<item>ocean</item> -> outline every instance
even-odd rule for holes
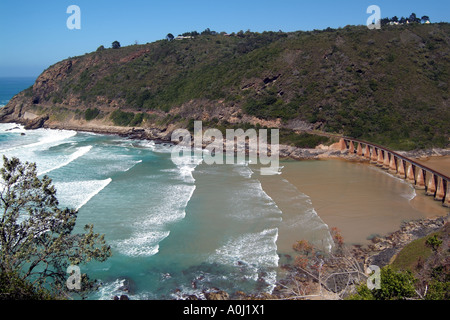
[[[17,124],[0,124],[0,149],[2,155],[18,157],[21,161],[36,162],[39,176],[47,175],[53,180],[61,206],[79,209],[76,231],[81,232],[84,225],[93,223],[95,232],[103,234],[112,248],[113,256],[104,263],[92,263],[81,266],[81,271],[102,284],[98,291],[91,295],[89,299],[111,299],[116,295],[126,294],[132,299],[179,299],[189,295],[202,296],[203,291],[214,287],[232,293],[239,291],[248,293],[271,292],[281,274],[279,267],[284,256],[292,253],[291,247],[295,240],[306,239],[328,250],[331,246],[330,226],[320,216],[313,200],[304,190],[314,193],[310,188],[315,175],[346,171],[346,181],[340,181],[343,186],[360,179],[362,171],[378,190],[374,197],[385,197],[375,202],[389,205],[396,200],[396,209],[382,215],[404,219],[409,216],[421,216],[409,203],[416,193],[411,186],[376,169],[347,163],[333,166],[330,161],[281,161],[281,167],[286,166],[288,173],[268,177],[261,176],[258,166],[246,163],[219,165],[207,165],[199,159],[193,163],[188,159],[174,163],[171,159],[172,146],[148,141],[132,140],[118,136],[49,129],[27,130]],[[9,81],[2,79],[0,101],[6,103],[16,93],[28,87],[35,80]],[[385,178],[394,185],[395,195],[387,195]],[[340,215],[351,212],[351,205],[340,207]],[[358,195],[350,194],[347,198],[357,199]],[[323,191],[325,182],[316,188]],[[343,189],[335,184],[334,191]]]
[[[0,108],[7,104],[10,99],[16,94],[25,89],[33,85],[36,79],[35,77],[0,77]]]

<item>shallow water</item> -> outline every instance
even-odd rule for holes
[[[315,210],[322,220],[330,227],[338,227],[347,243],[360,244],[367,243],[369,238],[375,235],[386,235],[397,230],[403,221],[447,215],[450,211],[439,203],[424,195],[423,190],[415,190],[411,184],[402,179],[396,177],[378,167],[366,163],[352,162],[341,160],[321,160],[319,161],[285,161],[282,176],[310,197]],[[263,183],[269,195],[276,198],[277,190]]]
[[[133,299],[172,299],[191,294],[201,295],[204,288],[216,287],[231,293],[240,290],[248,293],[272,290],[280,273],[279,266],[284,255],[292,253],[292,246],[296,241],[305,239],[326,250],[331,247],[330,227],[339,227],[347,243],[365,243],[370,235],[391,233],[405,220],[445,214],[449,211],[412,188],[409,184],[374,166],[337,160],[317,161],[282,161],[280,175],[262,176],[257,165],[240,164],[211,166],[201,163],[201,159],[182,158],[174,163],[171,158],[172,146],[146,141],[134,141],[123,138],[64,130],[41,129],[28,131],[15,124],[0,124],[0,151],[2,155],[19,157],[23,161],[36,162],[39,176],[48,175],[53,179],[61,205],[79,209],[76,231],[80,232],[85,224],[94,224],[96,232],[104,234],[114,254],[107,262],[84,265],[81,271],[100,281],[103,285],[90,299],[110,299],[115,295],[126,294]],[[34,79],[0,79],[0,105],[7,103],[14,93],[24,89],[33,83]]]
[[[114,295],[126,293],[133,299],[171,299],[190,294],[201,295],[203,289],[217,287],[232,293],[239,290],[249,293],[272,290],[279,274],[280,257],[292,253],[292,244],[299,240],[305,239],[325,249],[331,248],[330,227],[339,227],[347,243],[363,243],[372,235],[395,231],[403,221],[425,217],[431,214],[443,215],[449,211],[429,199],[422,199],[411,185],[374,166],[337,160],[317,161],[281,161],[281,175],[261,176],[259,166],[243,164],[221,165],[208,165],[197,159],[183,158],[175,163],[171,160],[171,146],[145,141],[135,141],[118,137],[68,131],[42,129],[29,131],[13,124],[0,124],[0,151],[7,156],[17,156],[23,161],[36,162],[39,174],[46,174],[53,179],[61,205],[79,209],[77,232],[86,224],[94,224],[96,232],[103,233],[114,254],[106,263],[92,263],[81,270],[104,284],[90,299],[110,299]]]

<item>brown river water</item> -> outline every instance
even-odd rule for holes
[[[326,160],[298,161],[284,160],[279,164],[283,167],[281,175],[275,176],[259,176],[263,189],[277,204],[283,212],[283,223],[279,229],[278,245],[279,251],[289,252],[296,241],[303,239],[313,241],[323,239],[325,228],[318,223],[316,229],[311,221],[321,220],[329,229],[335,227],[339,229],[346,243],[351,244],[367,244],[373,236],[378,235],[382,236],[398,230],[403,221],[444,216],[450,213],[450,209],[443,207],[441,203],[434,201],[432,197],[426,196],[423,190],[415,190],[412,185],[402,179],[398,178],[375,166],[364,163],[333,159]],[[422,161],[431,168],[444,172],[450,171],[450,157],[440,157]],[[297,218],[302,209],[297,206],[307,198],[316,215],[303,223]]]

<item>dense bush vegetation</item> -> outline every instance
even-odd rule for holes
[[[269,120],[279,118],[285,122],[295,118],[306,121],[323,131],[342,134],[382,144],[395,149],[407,149],[448,146],[450,133],[450,110],[448,102],[450,25],[446,23],[424,25],[416,23],[408,25],[384,25],[381,30],[371,30],[363,26],[348,26],[344,28],[285,33],[281,32],[240,32],[228,35],[211,31],[185,33],[192,38],[180,40],[163,40],[148,44],[101,50],[79,57],[56,91],[52,93],[56,103],[63,103],[66,95],[77,96],[84,105],[92,108],[113,102],[124,111],[113,114],[112,118],[117,125],[136,125],[142,119],[133,117],[130,112],[168,111],[187,103],[201,99],[211,108],[217,108],[217,102],[239,106],[246,114]]]
[[[6,300],[10,301],[15,300],[53,300],[58,298],[53,296],[46,290],[42,288],[38,288],[34,286],[30,283],[24,280],[14,273],[8,273],[0,271],[0,300]]]
[[[110,117],[114,124],[118,126],[139,126],[142,122],[144,119],[144,114],[142,113],[125,112],[120,110],[115,110],[111,115]]]
[[[90,121],[94,119],[99,115],[100,111],[100,110],[96,108],[90,109],[92,108],[88,108],[85,112],[85,119],[88,121]]]
[[[348,298],[353,299],[378,300],[418,299],[433,300],[450,300],[450,276],[449,253],[450,225],[447,224],[438,232],[416,240],[410,243],[404,248],[400,252],[395,259],[392,264],[381,269],[381,288],[377,289],[369,290],[366,284],[363,284],[358,287],[356,294]]]

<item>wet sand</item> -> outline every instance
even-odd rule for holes
[[[353,244],[367,244],[373,236],[378,235],[382,236],[398,230],[404,221],[441,216],[446,216],[450,211],[432,198],[425,195],[423,190],[416,190],[408,183],[402,179],[398,178],[375,166],[364,163],[335,159],[300,161],[285,160],[280,163],[284,167],[279,178],[287,180],[301,192],[310,197],[313,206],[318,215],[329,228],[336,227],[340,230],[346,243]],[[283,226],[279,230],[279,247],[287,248],[297,241],[305,238],[303,233]],[[272,187],[275,178],[262,177],[261,181],[264,191],[275,200],[281,196],[276,188]],[[433,164],[435,168],[441,167],[449,170],[448,159],[441,158],[429,160],[429,165]]]

